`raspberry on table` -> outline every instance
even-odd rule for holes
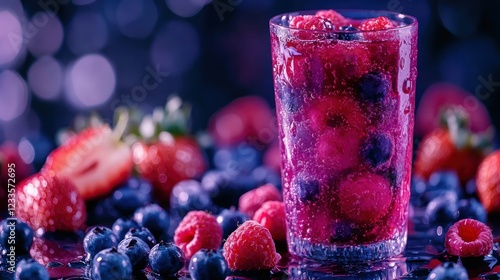
[[[492,230],[486,225],[474,219],[462,219],[450,227],[445,237],[445,246],[446,250],[449,254],[461,257],[477,257],[486,255],[493,249],[493,239]]]
[[[290,23],[290,27],[311,30],[319,30],[321,31],[334,30],[334,25],[326,18],[321,17],[312,15],[298,15],[291,19]]]
[[[263,270],[269,270],[276,266],[276,265],[281,258],[280,254],[276,252],[276,248],[270,232],[256,221],[250,220],[244,223],[229,236],[223,247],[223,255],[227,261],[230,269],[234,271]]]
[[[203,211],[190,211],[183,219],[175,231],[174,240],[175,245],[179,246],[185,254],[187,258],[190,258],[201,249],[216,249],[221,245],[222,239],[222,230],[214,216]]]
[[[391,20],[386,17],[380,16],[380,17],[368,19],[359,26],[359,29],[365,31],[373,31],[380,30],[389,29],[394,27],[394,25],[391,21]]]
[[[239,202],[239,211],[240,211],[246,214],[250,217],[253,217],[256,211],[261,207],[264,202],[269,201],[281,201],[281,196],[280,192],[274,185],[270,184],[266,184],[262,186],[253,190],[247,192],[240,197]]]
[[[272,238],[276,241],[286,241],[286,233],[285,210],[285,206],[284,202],[276,201],[266,201],[262,206],[254,215],[253,220],[258,222],[270,231]]]

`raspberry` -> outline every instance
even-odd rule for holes
[[[334,30],[334,25],[329,20],[325,18],[312,15],[299,15],[291,19],[290,24],[289,22],[290,27],[295,28],[311,30],[319,30],[321,31]]]
[[[274,185],[270,184],[266,184],[262,186],[253,190],[247,192],[240,197],[239,202],[239,211],[240,211],[246,214],[250,217],[253,217],[256,211],[261,207],[264,202],[269,201],[281,201],[281,195],[278,189]]]
[[[462,219],[451,226],[446,234],[445,241],[445,246],[446,250],[449,254],[461,257],[475,257],[487,255],[493,248],[493,237],[491,229],[486,225],[474,219]]]
[[[286,240],[286,235],[285,212],[285,203],[278,201],[266,201],[262,206],[254,215],[253,219],[269,230],[272,236],[275,241],[282,241]]]
[[[380,30],[389,29],[394,27],[394,24],[386,17],[380,16],[380,17],[368,19],[359,26],[359,29],[365,31],[373,31]]]
[[[376,174],[365,172],[366,173],[352,174],[348,175],[340,184],[339,195],[340,209],[342,214],[352,221],[361,225],[367,223],[374,223],[381,219],[387,212],[390,206],[392,198],[392,194],[389,182],[381,176]]]
[[[280,254],[276,252],[276,248],[270,232],[264,227],[255,221],[249,220],[244,223],[229,236],[223,248],[223,255],[227,261],[230,269],[234,271],[249,270],[264,270],[273,268],[281,258]]]
[[[348,21],[339,13],[333,10],[321,10],[316,13],[316,16],[322,18],[329,20],[330,22],[334,24],[334,26],[340,27],[346,25],[348,25]]]
[[[222,230],[214,216],[203,211],[190,211],[183,219],[175,231],[174,236],[174,243],[182,249],[188,259],[201,249],[216,249],[221,245],[222,239]]]

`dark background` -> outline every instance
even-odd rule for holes
[[[177,94],[193,104],[193,127],[195,131],[205,128],[210,115],[235,98],[246,95],[260,95],[274,107],[268,24],[268,20],[276,14],[298,10],[335,8],[355,8],[389,10],[412,15],[419,19],[419,43],[417,101],[431,84],[442,81],[451,82],[474,94],[480,82],[480,77],[500,82],[500,1],[434,0],[383,0],[290,1],[264,0],[54,0],[27,1],[0,0],[0,11],[9,11],[24,27],[25,37],[18,55],[9,63],[0,64],[0,143],[6,140],[19,141],[23,137],[54,142],[56,132],[61,128],[70,125],[75,115],[96,111],[108,119],[112,117],[112,108],[117,104],[123,105],[127,102],[147,111],[164,104],[169,95]],[[134,99],[132,94],[136,86],[141,86],[148,67],[170,73],[155,88]],[[499,100],[500,83],[486,96],[482,95],[481,101],[487,106],[497,127],[500,123]],[[3,13],[3,23],[6,28],[12,27],[12,18]],[[31,23],[33,37],[26,38]],[[56,15],[41,14],[51,10]]]

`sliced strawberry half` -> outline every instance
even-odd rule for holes
[[[89,127],[73,137],[52,152],[48,157],[42,170],[52,176],[56,175],[65,177],[74,183],[81,196],[86,200],[102,196],[107,194],[131,175],[133,165],[131,151],[127,145],[116,138],[108,125],[102,125],[95,127]]]

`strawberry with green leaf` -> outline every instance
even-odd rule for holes
[[[137,172],[144,178],[150,181],[154,186],[157,199],[168,204],[171,191],[174,185],[182,180],[199,177],[203,174],[207,167],[206,160],[197,142],[188,133],[188,115],[190,110],[189,106],[185,104],[177,97],[173,97],[168,101],[164,110],[155,110],[152,115],[144,117],[139,127],[131,127],[131,131],[136,133],[135,136],[139,137],[132,146],[133,158]]]
[[[484,133],[480,134],[472,133],[470,129],[467,113],[460,107],[450,107],[445,109],[442,115],[442,127],[436,129],[424,137],[419,146],[416,154],[415,169],[415,174],[428,179],[431,174],[439,170],[452,170],[456,172],[459,177],[461,184],[465,185],[467,181],[474,178],[479,165],[484,158],[491,146],[493,131],[491,129]]]

